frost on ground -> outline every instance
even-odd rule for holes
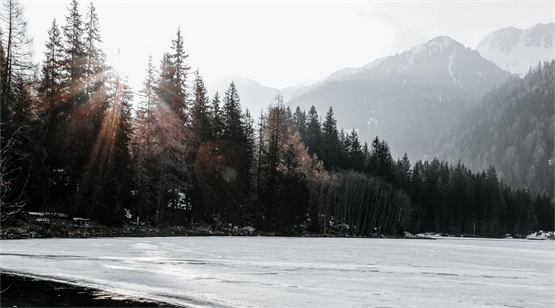
[[[245,237],[176,237],[178,238],[43,239],[0,242],[0,267],[3,271],[19,273],[93,287],[124,295],[151,299],[176,305],[197,306],[270,307],[526,307],[555,307],[554,278],[555,242],[547,241],[441,238],[435,240],[400,240],[378,239]]]

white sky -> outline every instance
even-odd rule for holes
[[[165,51],[169,51],[178,26],[181,26],[190,65],[193,69],[199,68],[202,76],[209,80],[224,75],[236,75],[253,79],[266,86],[282,88],[309,81],[316,81],[344,67],[358,67],[370,62],[376,58],[395,54],[440,35],[447,35],[473,49],[488,32],[509,26],[525,29],[539,22],[545,23],[554,22],[554,1],[534,2],[530,1],[510,2],[464,2],[444,1],[422,2],[237,2],[195,2],[178,1],[94,1],[99,16],[104,50],[112,64],[119,48],[122,55],[116,66],[126,75],[137,92],[143,79],[148,55],[152,53],[156,66]],[[47,32],[54,17],[63,26],[70,1],[23,1],[29,23],[29,33],[35,37],[35,58],[42,61]],[[81,1],[80,10],[84,18],[89,1]]]

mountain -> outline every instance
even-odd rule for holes
[[[508,71],[522,76],[527,73],[532,66],[537,66],[539,62],[548,61],[554,58],[554,51],[553,47],[555,23],[544,24],[540,23],[532,27],[524,30],[511,27],[504,28],[490,33],[483,38],[476,48],[483,57],[490,60],[501,68]]]
[[[336,81],[347,79],[351,77],[356,74],[372,68],[382,62],[386,58],[378,58],[372,62],[358,68],[345,68],[341,70],[335,72],[330,75],[322,80],[312,84],[297,87],[295,91],[294,91],[289,95],[289,99],[293,99],[304,94],[309,92],[314,89],[323,85],[331,82]]]
[[[290,105],[308,109],[313,104],[320,113],[324,113],[332,105],[340,128],[348,129],[357,128],[362,140],[372,140],[376,135],[388,141],[394,156],[401,156],[406,150],[413,158],[424,158],[435,153],[434,147],[441,134],[450,130],[455,122],[464,113],[489,90],[503,82],[510,74],[500,69],[490,61],[481,57],[479,53],[466,47],[449,37],[441,36],[399,54],[377,60],[357,69],[346,69],[335,73],[326,79],[310,87],[298,91],[304,92],[290,99]]]
[[[500,177],[513,187],[529,187],[533,192],[540,191],[546,191],[552,198],[554,194],[554,139],[555,129],[554,102],[555,62],[552,62],[527,74],[524,78],[514,77],[506,81],[502,86],[485,96],[483,100],[466,115],[461,120],[448,140],[444,140],[444,144],[439,154],[439,158],[454,162],[460,160],[473,170],[487,169],[490,164],[496,168]]]

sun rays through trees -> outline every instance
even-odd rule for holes
[[[116,67],[111,67],[103,50],[99,17],[92,2],[83,9],[77,0],[70,1],[64,21],[53,20],[49,29],[42,62],[39,67],[31,61],[32,41],[27,34],[23,7],[18,0],[5,0],[2,5],[0,34],[1,116],[2,220],[22,209],[66,212],[71,215],[87,217],[106,225],[160,225],[168,223],[195,227],[207,223],[215,230],[229,226],[253,226],[261,230],[286,234],[302,234],[306,232],[366,235],[400,234],[404,231],[424,232],[428,231],[486,236],[523,235],[534,229],[553,229],[553,222],[545,218],[553,215],[553,200],[548,195],[525,189],[513,189],[500,179],[492,166],[486,170],[469,170],[464,164],[437,160],[411,162],[407,154],[396,160],[392,157],[388,142],[377,137],[368,143],[360,139],[357,128],[338,128],[333,107],[326,110],[290,108],[279,93],[265,111],[242,110],[240,88],[231,80],[227,92],[210,97],[200,69],[193,74],[189,65],[185,35],[190,29],[178,28],[158,64],[150,57],[138,65],[146,65],[143,86],[135,93]],[[543,71],[552,72],[555,63],[543,64]],[[552,75],[541,77],[552,82]],[[537,156],[545,157],[539,149]]]

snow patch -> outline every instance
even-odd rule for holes
[[[552,232],[551,233],[549,232],[537,231],[539,232],[534,232],[530,234],[526,237],[526,239],[531,240],[551,240],[555,239],[555,238]]]
[[[448,71],[451,77],[455,82],[457,81],[455,77],[454,76],[453,69],[454,63],[455,65],[454,61],[456,58],[456,54],[457,50],[455,49],[453,54],[448,57],[449,62],[447,67],[447,71]]]
[[[367,123],[368,126],[372,126],[370,125],[377,126],[378,124],[378,123],[377,119],[373,118],[370,118],[370,119]]]

